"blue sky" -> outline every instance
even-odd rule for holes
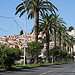
[[[17,15],[15,15],[16,10],[16,6],[21,3],[21,0],[0,0],[0,38],[1,37],[5,35],[15,35],[13,34],[19,35],[20,30],[23,29],[24,31],[25,27],[25,23],[21,21],[25,21],[24,16],[25,18],[25,13],[20,20],[19,18],[18,20],[19,14]],[[61,15],[59,16],[64,19],[63,20],[68,24],[65,26],[70,27],[68,26],[73,26],[75,29],[75,0],[49,0],[58,8],[59,11],[56,13]],[[27,33],[30,32],[34,24],[34,19],[30,20],[32,19],[28,20],[27,21]],[[1,17],[1,16],[12,17],[14,17],[17,22],[21,27],[18,26],[13,19],[5,18]]]

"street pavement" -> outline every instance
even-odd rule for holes
[[[42,67],[38,67],[30,69],[25,69],[14,71],[10,71],[0,72],[0,75],[75,75],[75,63],[70,63],[68,64],[56,65],[46,66]]]

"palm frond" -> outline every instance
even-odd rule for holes
[[[17,13],[23,11],[21,10],[25,10],[24,6],[23,6],[19,8],[18,8],[15,14],[16,16]]]
[[[23,3],[20,4],[16,7],[16,11],[20,6],[24,6]],[[24,4],[26,4],[30,1],[29,0],[25,0],[27,1],[24,1]]]
[[[22,12],[19,17],[21,17],[26,11],[25,10],[23,11]]]

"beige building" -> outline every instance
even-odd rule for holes
[[[68,32],[68,34],[74,37],[75,39],[75,29],[73,30]]]
[[[68,34],[74,37],[75,39],[75,29],[73,30],[68,32]],[[75,44],[73,45],[74,51],[75,53]]]

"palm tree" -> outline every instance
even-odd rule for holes
[[[70,52],[72,54],[74,52],[73,45],[75,44],[75,38],[73,38],[73,36],[70,36],[70,47],[71,47],[72,51]],[[71,52],[72,52],[72,53]]]
[[[51,13],[55,12],[54,8],[55,9],[57,10],[57,9],[52,3],[47,0],[46,1],[40,0],[25,0],[24,3],[26,5],[23,5],[23,3],[19,4],[16,8],[17,12],[16,10],[15,16],[18,12],[22,12],[21,13],[19,17],[21,17],[27,10],[28,16],[28,20],[30,18],[32,18],[30,19],[35,18],[35,24],[34,25],[35,29],[35,33],[36,37],[35,35],[35,41],[38,41],[38,34],[39,20],[39,13],[40,11],[41,15],[44,15],[45,14],[45,10],[46,12],[51,11]],[[25,8],[26,8],[26,9],[25,10]]]
[[[41,31],[41,32],[46,34],[46,62],[49,63],[49,35],[50,37],[49,33],[50,34],[52,30],[52,18],[53,14],[52,14],[48,16],[48,14],[47,14],[43,16],[41,20],[40,18],[40,24],[39,29],[40,27],[39,31]]]
[[[63,40],[64,38],[64,43],[63,41],[64,45],[63,47],[65,51],[66,49],[67,47],[67,51],[70,52],[71,55],[74,51],[73,46],[75,43],[75,39],[66,32],[68,31],[63,31],[62,38]]]
[[[67,31],[63,30],[62,35],[62,50],[66,50],[66,32]]]
[[[55,14],[54,16],[53,14],[53,18],[52,16],[53,20],[52,26],[54,30],[54,48],[56,48],[56,32],[60,33],[58,34],[61,35],[60,31],[60,27],[59,29],[60,26],[62,30],[63,29],[62,26],[62,24],[67,24],[62,20],[63,19],[58,16],[60,15]],[[60,43],[58,44],[61,44],[61,40],[60,42],[61,38],[60,37],[60,41],[59,39]]]
[[[38,31],[39,27],[38,29],[39,25],[39,13],[42,15],[46,14],[44,13],[50,11],[52,13],[56,11],[54,9],[58,10],[52,3],[47,0],[46,1],[40,0],[25,0],[24,2],[24,6],[23,3],[19,4],[16,8],[17,12],[16,10],[15,16],[18,12],[22,12],[21,13],[19,17],[21,17],[27,10],[28,16],[28,20],[30,18],[32,18],[30,19],[35,18],[35,23],[34,25],[35,29],[35,41],[38,41]],[[35,61],[37,64],[37,59],[35,57],[36,61]]]
[[[60,16],[56,14],[54,15],[53,15],[52,19],[53,17],[53,23],[52,24],[54,31],[54,48],[56,48],[56,34],[58,25],[63,23],[67,24],[61,19],[63,18],[58,17]]]
[[[70,36],[67,32],[65,35],[65,48],[67,45],[67,50],[69,53],[69,50],[71,55],[71,50],[69,49],[73,48],[74,40],[72,36]]]
[[[62,32],[64,31],[65,27],[63,24],[59,24],[57,28],[58,37],[59,41],[59,48],[61,51],[61,45],[62,41],[61,37],[62,39]]]

